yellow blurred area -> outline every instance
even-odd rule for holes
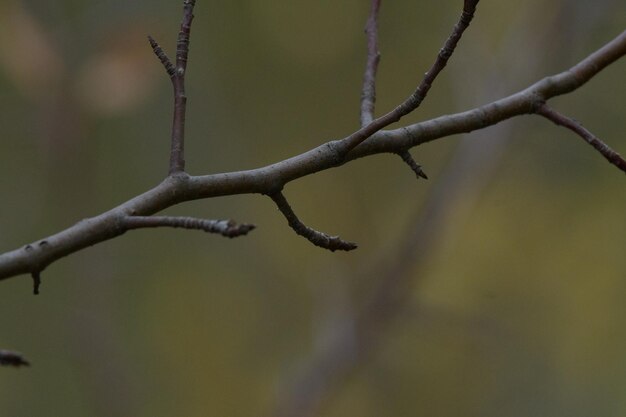
[[[371,156],[288,184],[284,191],[294,210],[307,225],[360,244],[355,252],[330,254],[294,234],[270,200],[262,196],[238,196],[191,202],[166,210],[164,214],[233,219],[258,225],[250,235],[231,240],[199,232],[161,229],[134,231],[56,262],[43,272],[42,294],[33,298],[30,277],[18,277],[0,282],[0,348],[21,351],[33,366],[25,369],[0,368],[0,416],[268,416],[292,399],[300,377],[333,342],[354,333],[359,310],[382,282],[402,276],[408,281],[387,319],[382,309],[364,356],[348,355],[330,374],[314,415],[324,416],[617,416],[626,412],[626,198],[623,175],[575,135],[537,117],[524,116],[472,134],[436,140],[411,151],[431,179],[419,181],[396,155]],[[157,184],[167,173],[172,99],[170,81],[145,39],[151,33],[173,58],[182,1],[81,1],[3,0],[0,9],[0,251],[9,251],[109,209]],[[356,130],[365,50],[363,30],[370,6],[366,0],[212,2],[197,0],[187,79],[186,165],[192,175],[254,168],[279,161]],[[398,126],[470,108],[517,91],[545,76],[567,69],[626,28],[626,4],[620,0],[483,1],[459,48],[419,109]],[[380,28],[382,58],[378,82],[378,115],[391,109],[415,89],[460,14],[462,1],[405,2],[382,1]],[[553,107],[578,120],[624,156],[625,60],[620,60],[577,91],[552,101]],[[391,272],[405,241],[421,218],[423,225],[403,272]]]

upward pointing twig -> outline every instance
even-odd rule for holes
[[[169,170],[170,175],[184,171],[185,167],[184,152],[184,134],[186,107],[185,82],[185,76],[189,49],[191,24],[194,16],[193,11],[195,4],[195,0],[184,0],[183,5],[183,17],[177,41],[176,56],[176,61],[173,63],[158,43],[150,35],[148,38],[152,49],[163,65],[171,79],[174,91],[174,105]]]
[[[361,111],[360,118],[362,127],[370,123],[374,119],[374,115],[376,98],[376,78],[378,66],[380,59],[380,53],[378,47],[378,17],[380,8],[381,0],[372,0],[371,5],[370,13],[365,30],[367,38],[367,60],[364,75],[361,99]]]
[[[170,175],[180,172],[184,172],[185,167],[184,152],[184,133],[186,108],[185,81],[185,76],[188,57],[191,25],[193,18],[193,9],[195,5],[195,0],[184,0],[183,11],[183,16],[177,42],[176,55],[175,72],[172,78],[174,90],[174,111],[171,142],[170,162],[169,171]]]
[[[435,61],[429,70],[425,74],[423,79],[415,91],[402,103],[388,113],[374,120],[368,124],[341,141],[339,148],[340,152],[345,155],[372,135],[387,126],[398,121],[404,116],[418,108],[426,96],[436,78],[446,65],[464,32],[469,26],[473,18],[479,0],[465,0],[462,13],[452,32],[439,52]]]
[[[158,44],[152,36],[148,35],[149,42],[155,54],[163,65],[171,79],[175,74],[175,68],[171,61],[160,45]]]

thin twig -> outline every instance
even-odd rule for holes
[[[226,237],[232,238],[245,235],[256,227],[251,224],[239,224],[231,220],[212,220],[189,217],[159,216],[129,216],[124,220],[123,225],[127,230],[143,228],[168,227],[201,230],[210,233],[220,234]]]
[[[420,177],[424,179],[428,179],[428,176],[424,172],[421,165],[416,162],[408,150],[402,152],[400,152],[399,155],[406,164],[411,168],[418,178]]]
[[[378,66],[380,59],[380,54],[378,46],[378,19],[381,0],[372,0],[371,5],[370,13],[365,30],[367,38],[367,59],[363,83],[361,99],[361,126],[363,127],[372,122],[374,118],[376,95],[376,78]]]
[[[288,203],[282,192],[277,192],[269,195],[287,220],[290,227],[299,235],[304,237],[317,246],[333,251],[338,250],[348,251],[358,248],[355,243],[344,241],[338,236],[331,236],[308,227],[301,222]]]
[[[20,353],[4,350],[0,350],[0,365],[5,366],[12,366],[16,367],[25,366],[30,366],[30,364]]]
[[[626,173],[626,160],[595,135],[585,128],[577,121],[564,115],[553,109],[545,103],[538,108],[536,113],[548,119],[557,125],[562,126],[576,133],[601,154],[612,164],[625,173]]]
[[[174,93],[174,111],[171,142],[170,164],[169,171],[170,175],[175,173],[184,172],[185,167],[184,152],[184,134],[186,109],[185,78],[188,57],[191,25],[193,18],[193,9],[195,5],[195,0],[185,0],[183,8],[183,18],[181,24],[177,42],[176,55],[176,65],[173,79]]]
[[[469,25],[473,18],[476,7],[479,0],[466,1],[463,11],[451,34],[446,41],[442,49],[440,50],[434,63],[429,70],[425,74],[423,79],[415,91],[402,103],[388,113],[376,119],[341,141],[338,145],[338,150],[341,154],[345,155],[376,132],[395,122],[399,121],[403,117],[418,108],[426,96],[436,78],[445,67],[449,59],[453,53],[462,35]]]
[[[153,51],[160,61],[161,62],[170,78],[173,78],[175,73],[175,68],[171,61],[165,52],[160,45],[156,42],[152,36],[148,35],[148,39]]]

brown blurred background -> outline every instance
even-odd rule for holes
[[[357,252],[327,253],[294,234],[267,197],[239,196],[183,204],[166,213],[253,222],[259,229],[234,241],[197,232],[164,229],[135,231],[52,264],[43,274],[42,295],[33,298],[27,276],[0,282],[0,347],[22,351],[33,365],[26,369],[0,369],[0,414],[4,416],[268,416],[287,406],[316,360],[358,329],[358,313],[381,285],[402,279],[402,295],[381,311],[370,337],[352,343],[371,343],[369,354],[326,373],[312,416],[614,416],[626,413],[626,192],[623,175],[577,137],[537,117],[526,116],[465,136],[439,140],[412,150],[431,179],[419,182],[399,158],[380,154],[288,184],[284,192],[306,224],[360,243]],[[0,251],[8,251],[108,209],[157,184],[167,172],[172,87],[145,39],[151,33],[172,57],[183,1],[0,0]],[[197,0],[188,73],[187,167],[192,175],[261,167],[356,130],[365,50],[363,30],[369,7],[367,0],[283,1],[240,0],[225,2]],[[567,69],[626,28],[626,2],[569,0],[542,1],[482,0],[475,20],[422,107],[402,124],[467,109],[517,91],[547,75]],[[378,87],[378,113],[391,109],[412,91],[457,20],[462,1],[383,1],[380,28],[382,58]],[[582,89],[550,102],[625,154],[626,60],[608,67]]]

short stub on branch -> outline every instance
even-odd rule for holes
[[[41,283],[41,278],[40,271],[33,271],[31,274],[33,282],[33,292],[34,296],[39,294],[39,290]]]
[[[601,154],[604,158],[623,172],[626,173],[626,161],[623,157],[590,131],[584,127],[577,121],[562,114],[543,103],[542,105],[537,108],[536,113],[551,121],[555,124],[566,128],[574,132]]]
[[[428,177],[423,170],[421,165],[416,162],[408,150],[398,153],[402,159],[411,169],[415,173],[418,178],[428,179]]]

